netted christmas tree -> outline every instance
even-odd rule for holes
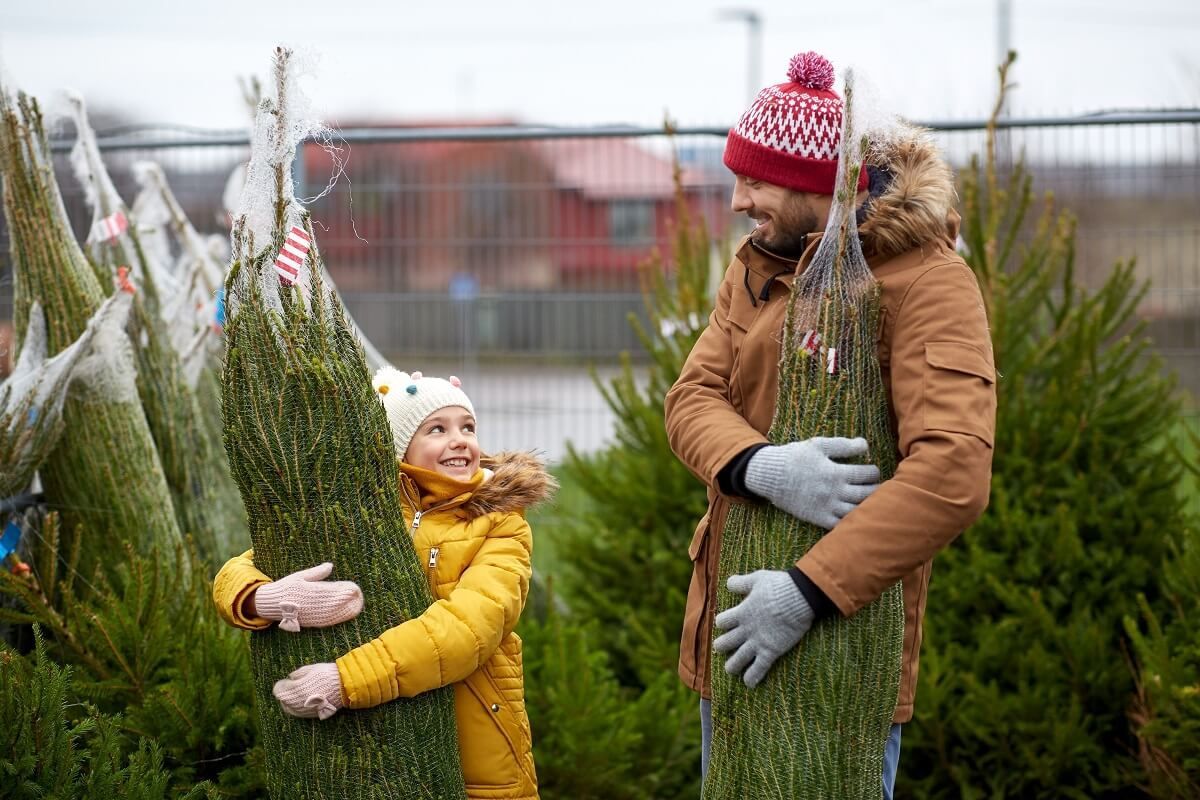
[[[390,427],[372,387],[362,348],[348,323],[338,296],[323,284],[321,263],[307,215],[294,199],[290,171],[295,145],[310,131],[295,93],[290,51],[278,49],[275,60],[276,99],[263,100],[253,139],[253,152],[234,237],[234,260],[225,284],[229,310],[223,404],[227,453],[248,513],[256,566],[278,577],[331,560],[337,578],[353,580],[362,588],[366,608],[356,619],[330,628],[291,633],[274,628],[250,636],[259,717],[271,795],[277,800],[421,798],[448,800],[465,797],[457,744],[452,688],[448,687],[365,710],[345,710],[324,721],[286,716],[270,691],[274,683],[302,665],[331,661],[428,608],[433,599],[401,514],[397,460]]]
[[[123,328],[132,298],[128,292],[118,292],[103,303],[78,339],[52,358],[46,358],[47,337],[44,316],[37,302],[32,306],[20,356],[11,375],[0,386],[0,498],[11,497],[29,488],[35,472],[56,445],[63,427],[62,412],[69,385],[81,363],[86,373],[93,342],[115,334]]]
[[[714,652],[712,671],[713,751],[703,796],[708,800],[730,800],[747,797],[876,800],[880,796],[883,758],[899,687],[904,625],[902,590],[898,581],[875,601],[849,617],[836,616],[816,623],[795,649],[778,660],[760,686],[751,691],[724,670],[724,658]],[[896,451],[876,349],[881,292],[860,249],[855,216],[856,188],[868,142],[856,126],[852,75],[846,73],[845,114],[835,196],[825,234],[809,266],[793,283],[783,334],[779,395],[768,440],[780,444],[815,437],[863,437],[871,444],[871,457],[885,481],[895,472]],[[741,601],[725,587],[729,575],[789,568],[827,532],[769,505],[736,504],[729,512],[721,543],[717,608],[727,609]]]
[[[135,372],[130,343],[123,333],[96,349],[98,356],[85,379],[73,381],[64,402],[62,438],[43,463],[40,473],[46,497],[63,512],[64,553],[79,547],[79,569],[89,573],[121,545],[132,544],[139,552],[173,552],[182,540],[158,455],[134,386]],[[107,295],[72,234],[55,179],[41,113],[35,100],[22,95],[15,99],[0,87],[0,169],[4,183],[4,209],[9,232],[14,285],[14,328],[20,336],[26,332],[35,303],[41,308],[46,324],[46,355],[55,355],[79,338]]]
[[[138,393],[159,454],[180,529],[195,539],[202,555],[211,561],[226,555],[236,542],[244,544],[246,527],[243,511],[220,444],[220,431],[205,424],[192,383],[184,376],[183,357],[194,338],[194,284],[177,281],[167,265],[148,257],[139,236],[137,221],[117,192],[103,162],[82,98],[71,96],[77,140],[70,159],[93,214],[86,246],[102,283],[123,267],[131,270],[132,279],[140,290],[135,298],[129,333],[140,344],[135,349]]]

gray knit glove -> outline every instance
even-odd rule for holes
[[[713,642],[714,650],[724,653],[736,650],[725,662],[725,671],[732,675],[741,674],[746,687],[754,688],[761,682],[777,659],[792,649],[809,630],[814,620],[814,612],[787,571],[759,570],[749,574],[729,576],[727,587],[733,593],[747,596],[737,605],[716,616],[715,625],[725,633]]]
[[[778,446],[767,446],[754,453],[746,467],[745,482],[747,488],[782,510],[802,520],[830,530],[878,487],[880,473],[875,465],[842,464],[832,460],[861,457],[868,454],[868,445],[865,439],[815,437]]]

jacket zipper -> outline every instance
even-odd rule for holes
[[[405,498],[414,510],[410,533],[414,538],[424,515],[447,504],[445,503],[440,504],[424,510],[419,510],[419,500],[414,502],[408,491],[407,486],[402,483],[402,488]],[[440,546],[432,546],[426,566],[426,575],[429,588],[435,600],[437,599],[437,590],[436,569],[440,550]]]
[[[430,550],[429,558],[427,564],[427,578],[430,589],[435,599],[437,598],[436,590],[437,580],[437,575],[436,570],[440,547],[434,545]]]

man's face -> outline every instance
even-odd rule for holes
[[[771,252],[786,258],[799,259],[803,252],[807,235],[823,228],[823,223],[814,207],[813,196],[737,174],[730,208],[735,213],[743,212],[758,223],[751,236],[753,242]]]

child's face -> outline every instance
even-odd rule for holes
[[[478,469],[480,452],[475,429],[475,418],[462,406],[453,406],[437,410],[425,419],[418,428],[410,443],[403,460],[410,465],[437,472],[461,481],[469,480]]]

